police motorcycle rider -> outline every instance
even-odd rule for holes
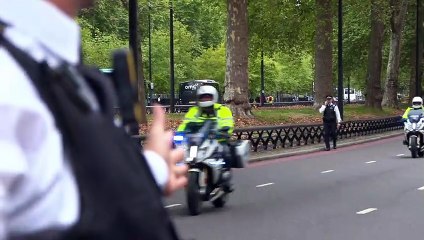
[[[189,131],[189,123],[196,123],[201,126],[206,120],[215,120],[219,131],[226,134],[227,136],[231,136],[234,128],[234,122],[231,110],[229,108],[218,103],[218,91],[213,86],[207,85],[203,85],[198,88],[196,93],[197,101],[197,106],[190,107],[183,121],[178,128],[176,134]],[[223,177],[223,183],[224,191],[228,193],[234,191],[231,182],[231,168],[233,165],[232,161],[233,157],[232,156],[234,152],[232,148],[228,143],[228,139],[219,139],[219,143],[229,146],[226,156],[224,160],[225,161]]]
[[[408,107],[405,111],[402,117],[402,122],[406,122],[408,118],[408,116],[411,110],[421,110],[423,113],[424,115],[423,100],[421,97],[417,96],[412,99],[412,107]],[[405,134],[405,138],[403,142],[404,145],[408,145],[408,139],[407,141],[406,136]]]

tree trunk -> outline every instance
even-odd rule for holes
[[[382,109],[381,104],[383,96],[381,86],[382,55],[382,50],[384,39],[384,9],[382,5],[381,0],[371,0],[371,24],[370,43],[368,55],[368,67],[366,80],[367,82],[366,105],[372,108]]]
[[[225,89],[224,96],[224,102],[229,106],[232,111],[234,116],[243,117],[252,117],[248,96],[248,39],[247,4],[247,0],[227,0],[227,6],[228,14],[227,25],[226,66],[226,72],[224,88]]]
[[[408,4],[408,0],[390,0],[391,14],[390,24],[391,28],[390,50],[388,63],[387,68],[387,74],[386,83],[382,105],[387,107],[398,108],[398,101],[397,96],[399,85],[399,75],[400,61],[401,41],[403,33],[403,29],[405,24],[405,17],[407,9]]]
[[[325,95],[333,95],[333,89],[332,85],[333,81],[332,66],[332,33],[333,29],[332,22],[333,19],[332,2],[331,0],[316,0],[316,24],[315,47],[315,77],[314,81],[315,99],[314,107],[320,107],[325,100]]]

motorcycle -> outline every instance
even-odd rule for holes
[[[423,115],[422,110],[411,110],[408,115],[407,119],[404,123],[405,139],[405,143],[408,147],[411,153],[412,158],[423,157],[424,155],[424,128],[424,119]]]
[[[182,147],[185,151],[184,163],[189,166],[188,180],[188,184],[186,188],[186,195],[188,210],[191,215],[197,215],[201,212],[202,202],[208,201],[212,203],[215,208],[223,208],[229,197],[229,193],[224,190],[224,184],[231,176],[230,172],[225,169],[225,158],[230,152],[229,147],[225,144],[221,144],[218,139],[226,138],[230,139],[224,128],[222,131],[217,130],[216,121],[206,120],[200,128],[194,123],[186,127],[190,129],[187,133],[174,136],[174,143],[176,147]],[[240,141],[236,143],[234,152],[240,166],[237,167],[244,167],[244,163],[246,162],[250,151],[250,146],[248,141]]]

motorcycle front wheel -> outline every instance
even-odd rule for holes
[[[199,181],[199,173],[197,172],[189,172],[188,181],[188,185],[186,191],[187,203],[189,214],[194,216],[200,214],[201,210],[202,201],[201,199]]]
[[[411,137],[410,140],[410,147],[411,147],[410,149],[412,158],[417,158],[419,150],[418,147],[417,138],[415,137]]]

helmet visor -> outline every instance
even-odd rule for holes
[[[200,102],[211,101],[213,100],[213,95],[211,94],[203,94],[199,96],[199,100]]]

